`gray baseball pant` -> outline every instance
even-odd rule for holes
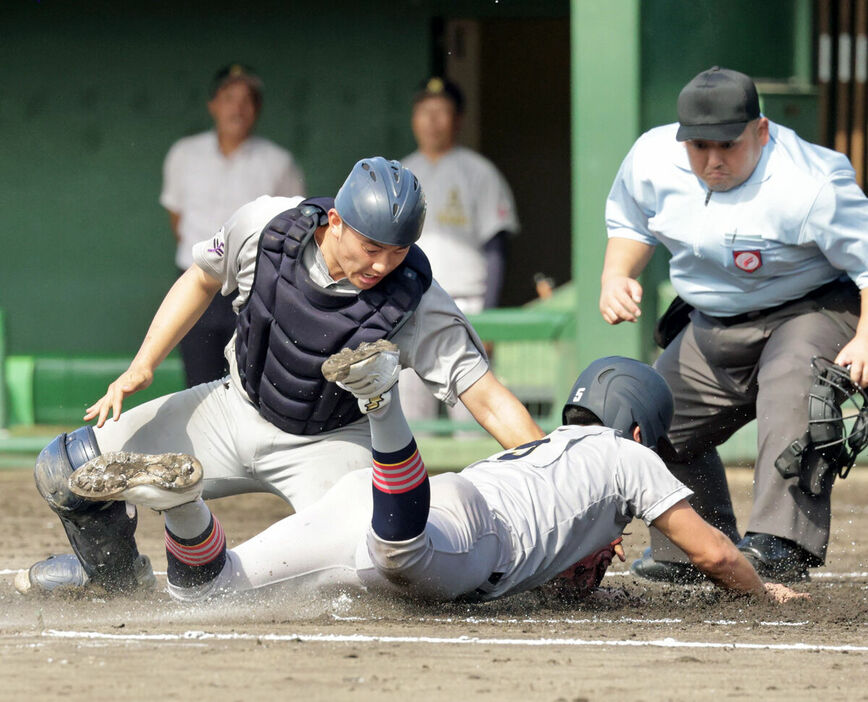
[[[94,430],[102,453],[121,450],[148,453],[178,452],[195,455],[202,464],[204,473],[204,498],[208,499],[249,492],[271,492],[290,502],[296,511],[314,503],[348,472],[371,466],[370,435],[367,417],[334,431],[308,436],[293,435],[280,430],[261,416],[246,396],[227,378],[161,397],[122,413],[117,422],[110,419],[102,428]]]
[[[773,465],[778,455],[808,427],[808,394],[814,378],[810,360],[821,355],[833,361],[839,350],[853,337],[859,317],[859,297],[850,292],[835,291],[815,300],[804,299],[732,327],[694,310],[690,323],[663,352],[654,365],[672,387],[676,409],[669,437],[684,463],[668,464],[671,472],[696,493],[690,502],[704,518],[735,540],[739,539],[723,466],[716,448],[755,417],[758,423],[758,443],[754,479],[753,505],[748,526],[749,532],[770,534],[794,541],[817,558],[817,565],[824,563],[830,528],[830,495],[812,496],[799,489],[796,478],[784,479]],[[658,531],[651,528],[652,555],[656,560],[685,562],[684,554]]]

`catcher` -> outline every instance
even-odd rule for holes
[[[165,511],[169,591],[177,600],[196,601],[224,594],[249,592],[287,581],[297,585],[354,585],[432,600],[488,600],[527,590],[557,578],[581,595],[595,588],[616,552],[623,560],[619,536],[634,516],[657,527],[683,549],[694,565],[722,588],[779,601],[807,597],[781,585],[762,582],[750,564],[726,536],[702,520],[686,501],[692,492],[672,476],[655,452],[672,450],[665,435],[674,410],[671,392],[662,377],[647,365],[624,357],[598,359],[578,377],[563,412],[564,425],[541,439],[504,451],[457,472],[429,477],[398,401],[398,353],[392,343],[383,340],[333,355],[323,365],[324,376],[352,393],[370,420],[374,467],[349,473],[317,502],[229,551],[222,528],[201,498],[201,468],[193,457],[178,455],[105,454],[82,466],[70,477],[70,488],[79,496],[99,500],[123,500]]]

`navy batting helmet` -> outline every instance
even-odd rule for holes
[[[408,246],[419,240],[426,213],[426,202],[420,183],[413,173],[396,161],[389,161],[382,157],[370,157],[357,162],[335,197],[335,209],[346,224],[367,238],[385,245]]]
[[[568,407],[581,407],[593,413],[605,426],[616,430],[629,438],[634,426],[639,425],[642,444],[656,451],[666,460],[676,460],[677,454],[666,436],[673,416],[674,404],[671,390],[661,375],[648,365],[634,359],[618,356],[611,356],[595,360],[580,374],[573,387],[568,400],[564,407],[564,423]]]

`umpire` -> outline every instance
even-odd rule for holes
[[[785,478],[775,469],[775,459],[808,427],[808,395],[812,382],[811,357],[820,355],[850,366],[852,382],[868,386],[868,318],[865,289],[868,284],[868,204],[846,156],[809,143],[761,115],[755,83],[742,73],[713,66],[686,84],[678,99],[678,123],[654,128],[640,137],[623,162],[607,200],[606,219],[609,238],[602,277],[600,312],[610,325],[638,319],[643,289],[637,279],[659,242],[670,251],[670,280],[679,297],[658,325],[657,340],[666,347],[655,366],[673,389],[676,410],[669,435],[678,458],[668,463],[670,470],[694,491],[693,506],[705,518],[733,539],[764,577],[791,581],[806,578],[808,568],[824,564],[830,526],[830,483],[820,496],[799,489],[797,478]],[[758,451],[755,470],[753,507],[745,536],[740,542],[724,471],[717,447],[755,417],[758,423]],[[633,564],[633,573],[654,580],[686,581],[698,575],[660,534],[652,531],[652,551]]]

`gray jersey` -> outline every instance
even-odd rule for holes
[[[494,597],[531,588],[546,582],[579,560],[611,543],[634,517],[649,524],[677,502],[690,496],[692,492],[673,477],[659,457],[638,443],[618,437],[610,428],[565,426],[526,447],[503,452],[467,468],[460,474],[480,491],[490,508],[507,527],[511,535],[511,556],[504,574],[490,596]]]
[[[384,542],[371,529],[372,502],[371,470],[360,470],[343,477],[322,499],[299,513],[286,518],[229,552],[227,564],[215,580],[200,588],[168,588],[176,599],[197,600],[219,593],[238,593],[286,583],[291,586],[354,585],[444,600],[467,596],[490,599],[536,587],[616,539],[634,516],[648,523],[691,494],[652,451],[605,428],[568,426],[554,431],[545,438],[472,465],[457,474],[441,474],[430,478],[431,498],[428,521],[424,533],[406,542]],[[503,574],[494,587],[486,587],[493,572]]]
[[[423,296],[415,313],[392,340],[399,346],[402,366],[414,369],[437,398],[451,405],[488,370],[488,362],[478,336],[451,299],[435,281]],[[194,248],[195,263],[221,282],[223,294],[229,294],[237,288],[239,295],[233,303],[237,311],[247,301],[253,283],[259,239],[262,230],[276,215],[297,205],[303,199],[264,196],[240,208],[212,238],[199,243]],[[334,292],[355,295],[360,291],[345,279],[336,281],[331,278],[318,246],[312,239],[303,252],[302,261],[315,283]],[[225,348],[233,379],[240,388],[235,357],[235,336]]]
[[[482,298],[486,290],[486,266],[482,247],[498,232],[518,233],[519,227],[513,195],[505,179],[490,161],[472,150],[457,145],[434,163],[417,151],[402,159],[402,163],[418,177],[424,190],[428,207],[422,235],[418,243],[430,259],[434,275],[448,293],[456,298]]]
[[[225,349],[232,369],[230,382],[217,381],[159,398],[122,413],[119,418],[95,430],[102,451],[183,452],[198,456],[205,470],[205,497],[209,499],[242,492],[267,490],[282,495],[298,510],[315,502],[345,473],[370,465],[370,435],[366,418],[323,434],[301,436],[283,432],[260,415],[247,396],[238,378],[234,336]],[[414,368],[437,398],[451,404],[488,371],[488,363],[478,337],[447,294],[433,282],[414,314],[393,340],[400,346],[402,364]],[[215,236],[194,246],[195,262],[222,283],[224,294],[239,289],[236,307],[247,301],[253,281],[260,232],[273,217],[297,204],[302,198],[262,197],[240,208]],[[314,241],[304,251],[302,259],[317,284],[351,295],[359,292],[345,280],[332,281]]]

